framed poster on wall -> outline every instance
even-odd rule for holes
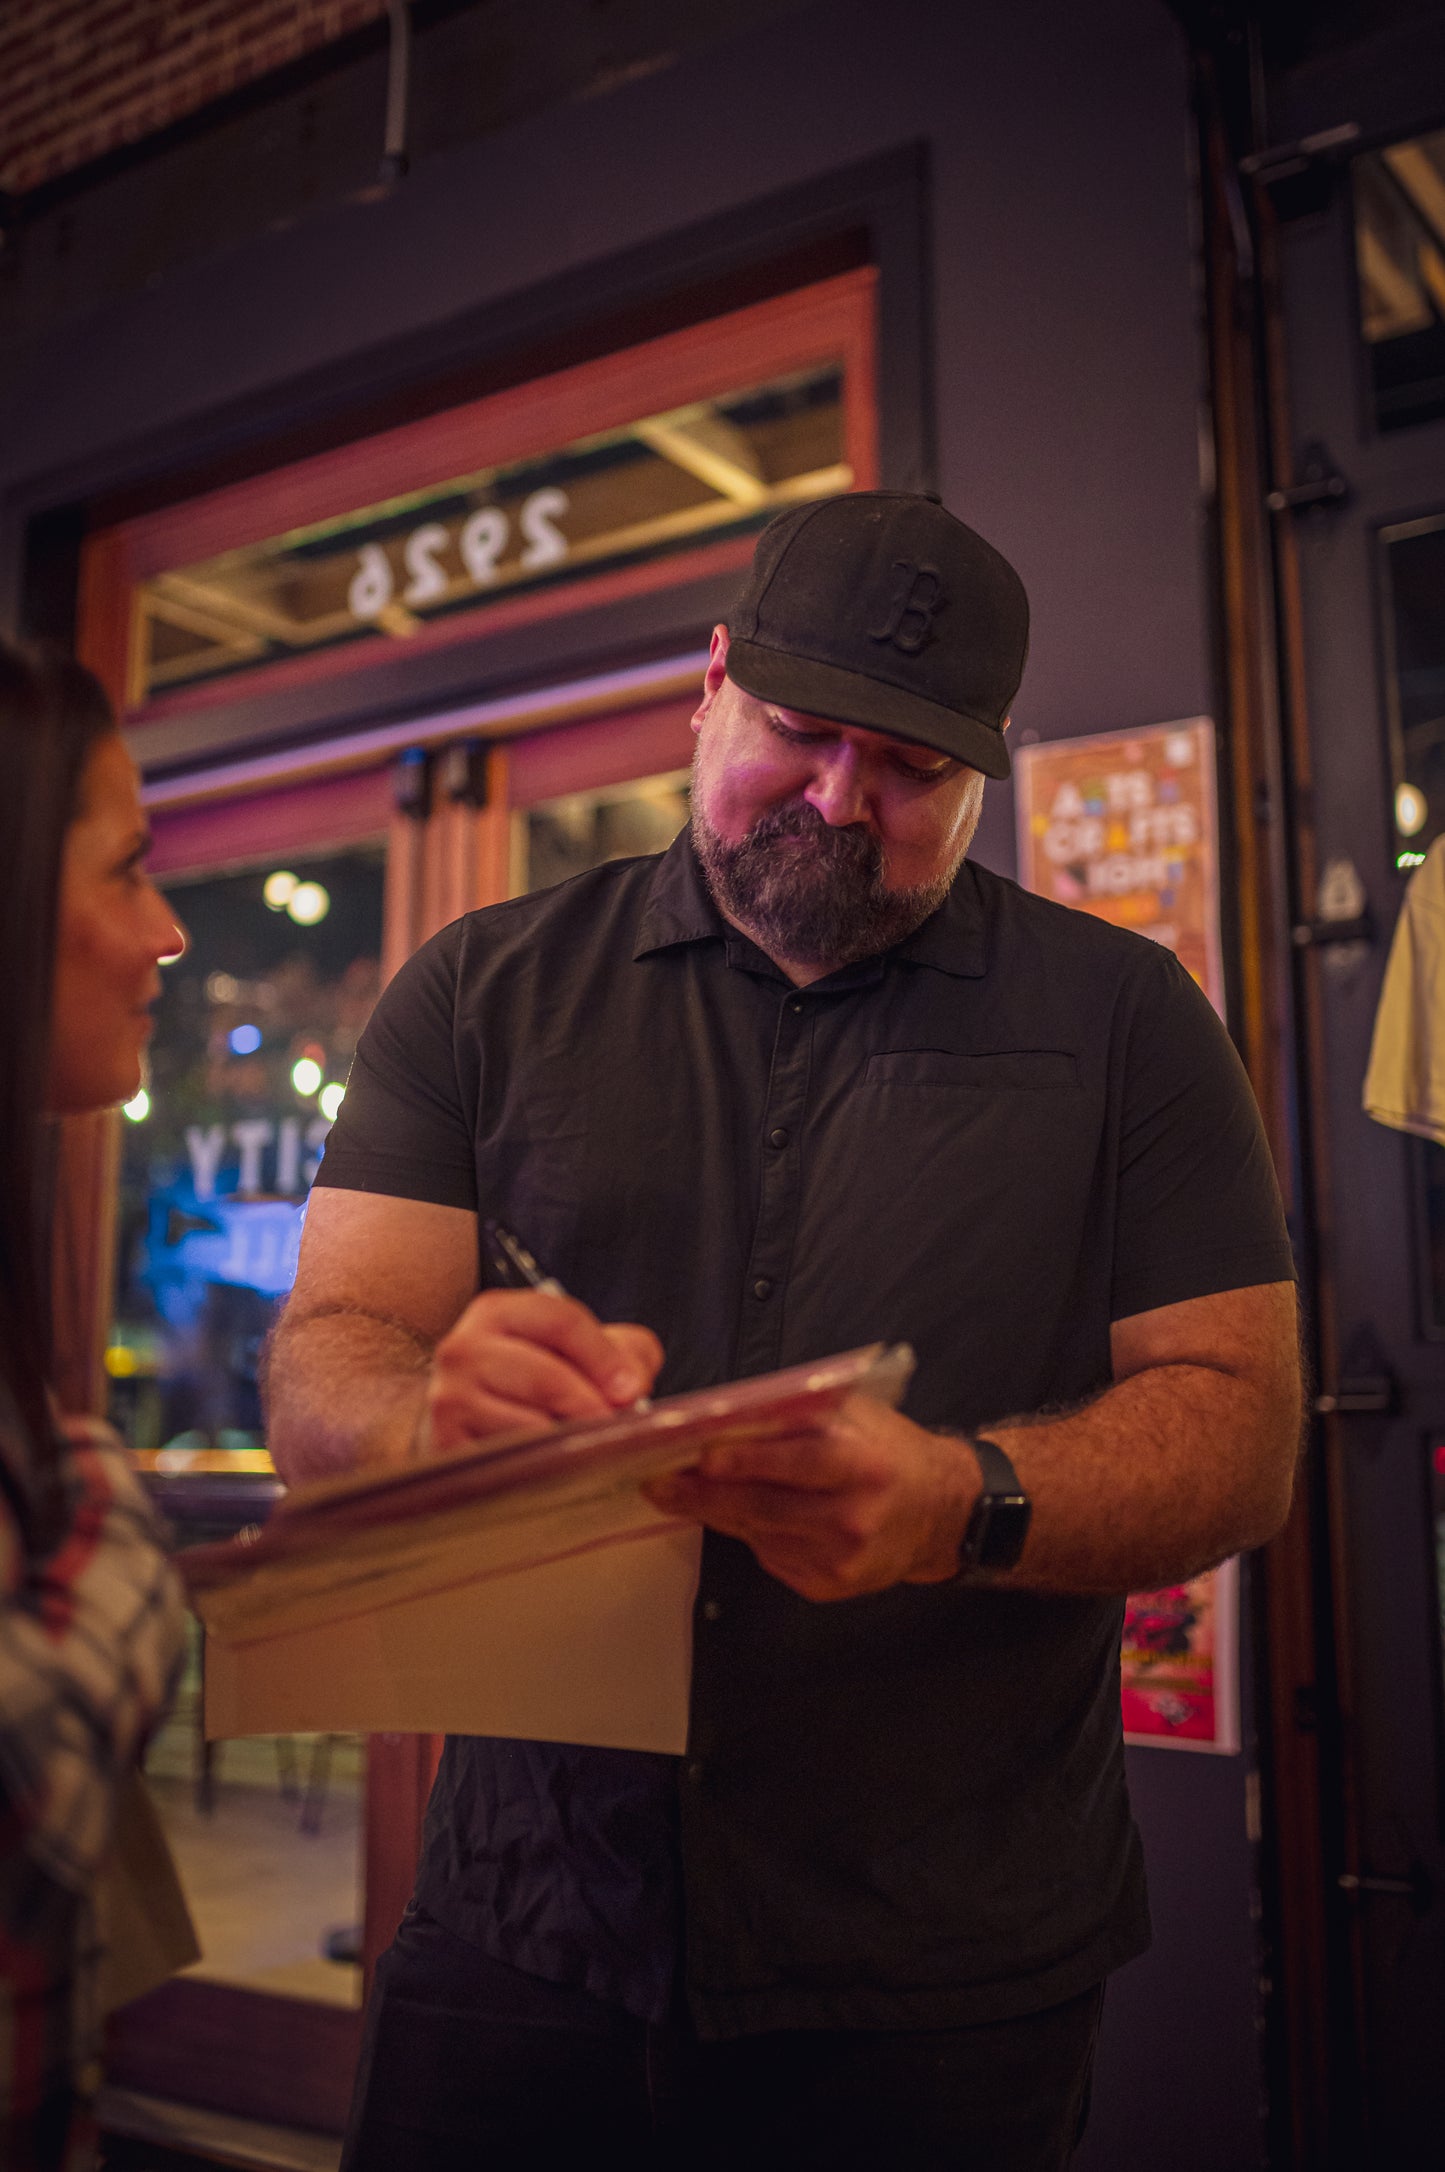
[[[1015,754],[1019,879],[1026,888],[1063,904],[1078,907],[1162,943],[1179,957],[1223,1017],[1224,1009],[1218,906],[1218,846],[1214,726],[1206,717],[1124,731],[1022,746]]]
[[[1218,846],[1214,727],[1208,718],[1195,718],[1129,730],[1022,746],[1015,757],[1019,879],[1027,889],[1161,942],[1178,956],[1223,1018],[1224,1004],[1218,905]],[[1234,1560],[1185,1583],[1129,1598],[1124,1629],[1121,1686],[1127,1742],[1230,1753],[1240,1748],[1238,1697],[1238,1562]]]
[[[1238,1688],[1238,1559],[1234,1558],[1186,1582],[1152,1592],[1132,1594],[1127,1603],[1120,1662],[1125,1742],[1230,1753],[1241,1749]]]

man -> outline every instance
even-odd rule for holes
[[[1008,774],[1003,731],[1023,666],[1028,607],[1013,569],[934,500],[878,491],[791,510],[766,529],[731,628],[717,627],[699,710],[691,832],[659,859],[619,863],[455,924],[397,976],[367,1032],[310,1207],[299,1277],[272,1354],[272,1444],[288,1476],[447,1449],[475,1434],[568,1418],[885,1338],[911,1342],[919,1360],[903,1414],[862,1398],[802,1437],[722,1450],[652,1490],[659,1503],[706,1525],[686,1760],[536,1744],[451,1740],[430,1809],[416,1896],[374,1998],[347,2162],[357,2172],[536,2161],[933,2168],[1054,2172],[1081,2131],[1104,1977],[1148,1943],[1140,1852],[1125,1797],[1116,1667],[1123,1592],[1175,1580],[1274,1533],[1287,1509],[1299,1419],[1292,1268],[1266,1151],[1242,1070],[1203,996],[1164,950],[1026,895],[967,861],[985,778]],[[575,1297],[477,1289],[477,1212],[513,1225]]]

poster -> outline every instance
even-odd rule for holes
[[[1218,835],[1213,724],[1205,717],[1123,731],[1021,746],[1015,756],[1019,879],[1025,888],[1161,942],[1179,957],[1223,1018],[1225,1009],[1218,920]],[[1183,1584],[1129,1598],[1122,1649],[1122,1698],[1127,1742],[1229,1753],[1240,1748],[1238,1700],[1238,1563],[1233,1561]]]
[[[1218,845],[1213,724],[1205,717],[1140,729],[1022,746],[1015,755],[1019,873],[1023,887],[1149,937],[1174,951],[1223,1017],[1224,999],[1218,926]]]
[[[1121,1661],[1122,1697],[1125,1738],[1127,1742],[1230,1753],[1240,1749],[1238,1698],[1238,1560],[1233,1559],[1185,1583],[1131,1596],[1127,1603]]]

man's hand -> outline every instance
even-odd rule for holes
[[[1185,1580],[1230,1554],[1268,1542],[1288,1512],[1299,1435],[1301,1392],[1293,1285],[1282,1282],[1223,1292],[1119,1320],[1111,1333],[1114,1384],[1074,1413],[997,1421],[1003,1441],[1034,1507],[1026,1548],[1008,1583],[1013,1590],[1120,1595]],[[980,1482],[976,1461],[964,1442],[930,1433],[866,1397],[854,1395],[833,1419],[786,1439],[718,1448],[697,1469],[648,1486],[655,1505],[741,1538],[770,1573],[809,1599],[831,1599],[950,1577]]]
[[[650,1391],[663,1357],[657,1339],[642,1326],[603,1326],[581,1302],[540,1291],[493,1291],[476,1296],[477,1218],[470,1210],[321,1186],[309,1200],[296,1283],[268,1350],[268,1443],[281,1475],[292,1484],[367,1465],[392,1465],[501,1432],[544,1430],[561,1420],[606,1414]]]
[[[471,1439],[501,1433],[543,1431],[560,1422],[607,1415],[649,1393],[663,1360],[662,1346],[648,1328],[629,1324],[604,1325],[577,1299],[538,1291],[489,1290],[474,1298],[435,1347],[416,1444],[417,1453],[442,1453]]]
[[[958,1569],[958,1547],[981,1481],[967,1444],[931,1433],[869,1396],[855,1393],[831,1416],[794,1435],[728,1444],[706,1451],[698,1467],[653,1481],[644,1489],[654,1505],[745,1541],[768,1572],[809,1600],[835,1600],[879,1591],[901,1582],[938,1582]]]

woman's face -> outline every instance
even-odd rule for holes
[[[185,949],[185,932],[144,869],[150,836],[140,802],[136,770],[118,733],[111,732],[96,743],[83,774],[79,809],[66,833],[62,865],[52,1012],[48,1107],[53,1114],[76,1113],[129,1100],[141,1084],[142,1053],[152,1029],[151,1008],[160,993],[159,963]]]

